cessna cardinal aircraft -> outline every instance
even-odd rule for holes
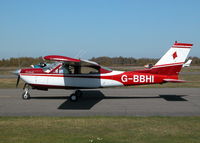
[[[77,101],[82,93],[79,89],[87,89],[108,87],[123,86],[141,85],[148,84],[160,84],[168,82],[185,82],[179,79],[178,75],[185,63],[185,61],[193,44],[180,43],[176,42],[173,45],[166,53],[156,64],[142,70],[130,71],[115,71],[104,67],[95,62],[81,59],[76,59],[68,57],[56,55],[51,55],[43,57],[45,60],[54,61],[50,64],[44,64],[36,68],[23,69],[19,70],[17,84],[18,85],[20,78],[25,82],[24,91],[22,95],[22,99],[30,99],[29,89],[46,90],[53,88],[71,89],[75,89],[75,91],[70,97],[70,101]]]

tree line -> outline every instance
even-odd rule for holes
[[[96,57],[98,58],[93,57],[93,58],[89,60],[94,61],[100,64],[100,65],[107,66],[127,66],[131,65],[136,66],[142,66],[148,64],[155,64],[158,60],[158,59],[142,58],[138,58],[138,59],[131,57],[123,57],[119,56],[121,57]]]
[[[42,57],[32,58],[34,57],[18,57],[20,58],[16,58],[4,59],[0,60],[0,67],[29,67],[31,65],[37,64],[43,61]]]
[[[88,60],[90,60],[96,62],[103,66],[143,66],[147,64],[154,64],[160,59],[146,58],[139,58],[127,57],[123,57],[119,56],[121,57],[94,57]],[[0,62],[0,67],[28,67],[33,64],[37,64],[44,61],[43,60],[42,57],[35,58],[31,57],[19,57],[19,58],[1,59]],[[192,63],[193,66],[200,66],[200,58],[196,57],[191,57],[189,58],[193,60]]]

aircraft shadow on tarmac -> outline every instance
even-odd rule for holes
[[[31,99],[54,99],[67,99],[66,101],[61,104],[58,108],[58,109],[65,110],[88,110],[92,108],[93,106],[99,102],[104,99],[155,99],[163,99],[167,101],[188,101],[184,98],[183,97],[188,95],[174,95],[170,94],[154,96],[106,96],[99,90],[92,90],[90,91],[82,91],[83,93],[82,97],[76,102],[71,102],[67,96],[58,96],[40,97],[31,97]]]

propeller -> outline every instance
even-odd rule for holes
[[[20,76],[19,74],[17,80],[16,84],[16,88],[17,88],[20,80]]]
[[[17,76],[16,87],[17,89],[20,79],[20,75],[21,69],[13,71],[10,72]]]

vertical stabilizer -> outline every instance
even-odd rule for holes
[[[173,45],[165,54],[152,68],[152,71],[155,73],[159,74],[174,75],[178,75],[178,74],[183,66],[183,64],[184,64],[193,44],[183,43],[181,43],[175,42]]]
[[[175,42],[174,44],[167,52],[155,65],[156,66],[163,66],[167,65],[180,64],[184,64],[187,57],[190,51],[192,46],[193,46],[193,44],[181,43],[179,43]]]

